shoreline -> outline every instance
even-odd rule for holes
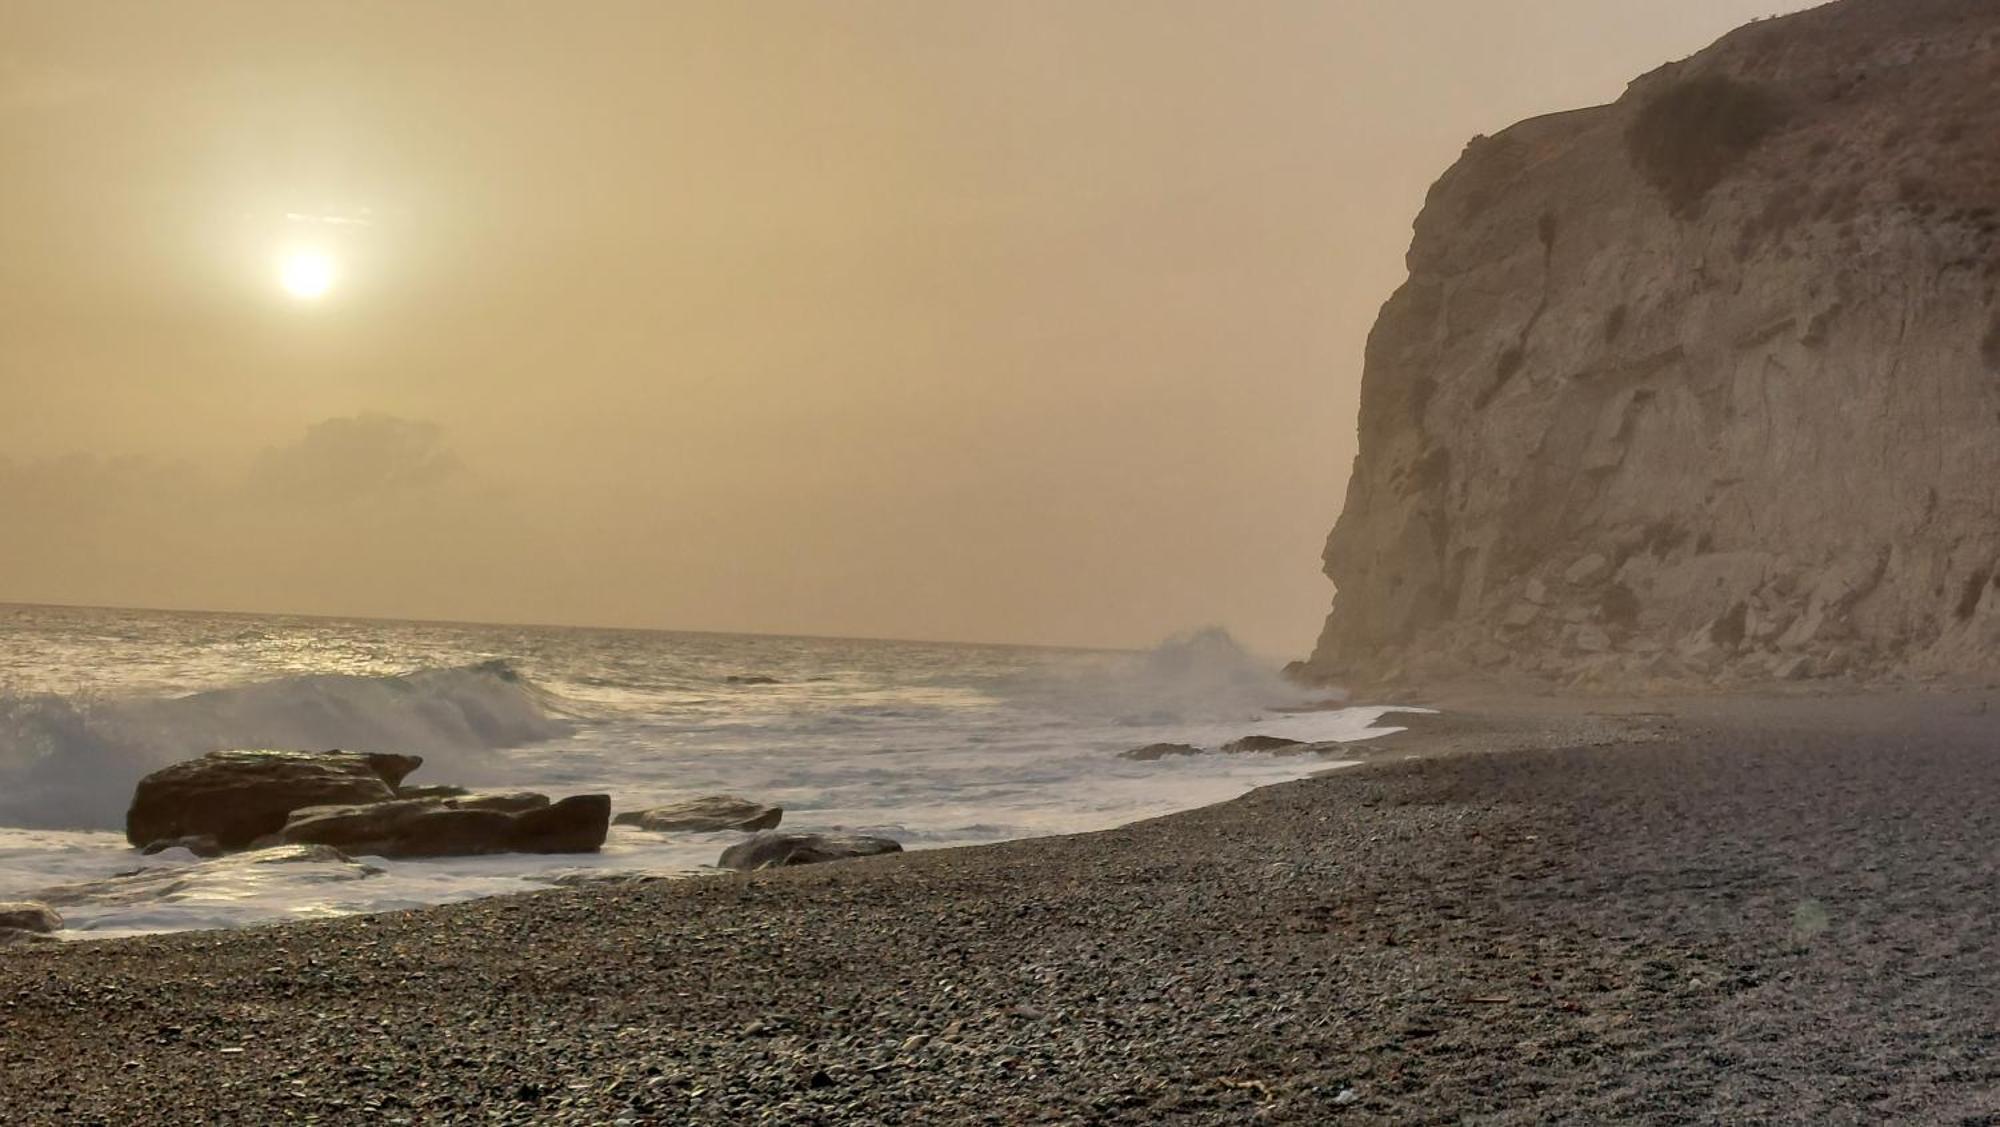
[[[238,852],[201,860],[177,852],[155,859],[130,845],[116,830],[14,829],[0,847],[0,899],[47,902],[65,915],[69,926],[37,942],[93,943],[183,932],[265,927],[429,907],[606,882],[731,876],[717,857],[744,838],[740,833],[650,833],[613,827],[602,849],[589,852],[523,852],[386,858],[351,849],[352,856],[266,870],[253,865],[257,854]],[[1388,705],[1354,706],[1325,702],[1316,708],[1281,710],[1241,725],[1210,725],[1209,753],[1163,764],[1123,762],[1124,756],[1089,745],[1071,745],[1066,753],[1083,773],[1118,791],[1119,803],[1053,810],[1069,824],[1038,824],[1034,806],[1019,824],[985,825],[940,830],[916,807],[895,823],[824,818],[807,805],[779,832],[886,834],[910,851],[969,847],[1106,830],[1225,802],[1257,788],[1362,761],[1353,751],[1393,734],[1409,717]],[[1315,746],[1315,754],[1295,756],[1224,752],[1222,732],[1266,733],[1274,727]],[[29,874],[40,855],[60,856],[63,863],[36,877]],[[156,876],[164,894],[145,896],[140,874]],[[500,790],[552,785],[530,781],[485,788]],[[295,903],[286,902],[286,887],[296,888]],[[1331,736],[1318,714],[1342,734]]]
[[[1480,1114],[1497,1120],[1943,1118],[2000,1114],[2000,1083],[1985,1060],[2000,992],[1994,854],[2000,763],[1988,750],[1999,693],[1964,692],[1477,704],[1355,748],[1362,765],[1261,788],[1231,801],[1100,831],[696,881],[615,882],[338,919],[12,949],[0,957],[0,1052],[0,1108],[15,1118],[118,1122],[338,1120],[378,1111],[391,1121],[1152,1122],[1443,1122]]]

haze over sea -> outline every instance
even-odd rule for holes
[[[1254,732],[1314,741],[1363,739],[1384,708],[1292,711],[1325,699],[1286,682],[1219,631],[1202,631],[1138,652],[0,605],[0,900],[143,869],[186,869],[185,879],[154,881],[144,893],[94,895],[64,906],[72,938],[163,931],[401,908],[539,887],[584,870],[701,871],[740,833],[660,835],[616,826],[601,854],[368,862],[382,872],[357,879],[352,866],[288,865],[204,870],[182,849],[143,858],[124,841],[121,818],[139,777],[170,762],[226,747],[269,747],[414,752],[427,760],[411,782],[610,795],[619,811],[720,792],[784,806],[784,829],[842,828],[886,835],[913,849],[1095,830],[1217,801],[1329,766],[1327,759],[1213,755],[1133,763],[1116,752],[1160,740],[1210,747]]]

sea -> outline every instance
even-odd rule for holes
[[[890,837],[915,850],[1099,830],[1220,801],[1336,765],[1325,758],[1211,754],[1139,763],[1117,753],[1154,741],[1212,747],[1250,733],[1349,743],[1396,731],[1384,707],[1347,707],[1326,691],[1300,688],[1218,630],[1197,631],[1136,652],[935,643],[0,605],[0,900],[29,899],[61,887],[67,939],[232,927],[418,907],[620,873],[703,876],[740,833],[662,834],[615,826],[599,854],[362,861],[361,865],[206,865],[182,849],[142,857],[122,836],[123,816],[137,780],[164,765],[226,747],[415,752],[426,761],[408,782],[565,794],[608,793],[619,811],[709,794],[732,794],[784,807],[784,830],[838,829]]]

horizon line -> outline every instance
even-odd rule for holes
[[[505,621],[435,617],[409,617],[372,614],[349,614],[116,604],[22,601],[0,599],[0,608],[138,612],[142,613],[302,619],[318,621],[553,630],[577,630],[715,637],[737,637],[830,642],[866,642],[909,645],[938,645],[985,648],[1047,650],[1107,653],[1140,653],[1144,648],[1131,647],[1050,643],[982,641],[955,639],[797,633],[771,631],[696,629],[655,626],[617,626],[583,623]]]

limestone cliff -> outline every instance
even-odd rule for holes
[[[1473,143],[1433,189],[1416,225],[1407,281],[1385,306],[1368,342],[1354,474],[1325,558],[1338,595],[1308,671],[1351,680],[1498,671],[1601,684],[2000,671],[2000,0],[1850,0],[1740,29],[1699,55],[1641,77],[1616,104],[1531,120]]]

